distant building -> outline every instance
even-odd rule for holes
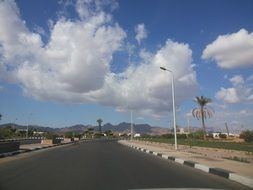
[[[18,129],[17,128],[16,133],[21,132],[26,132],[28,130],[26,129]]]
[[[179,131],[180,134],[184,134],[185,133],[184,128],[180,128]]]
[[[210,134],[210,136],[211,134],[214,139],[219,139],[220,137],[221,132],[214,132]]]
[[[33,134],[36,135],[42,135],[46,132],[34,131],[33,131]]]

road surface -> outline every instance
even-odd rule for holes
[[[18,155],[14,157],[0,159],[0,189],[5,190],[91,190],[95,189],[100,190],[142,189],[157,188],[206,188],[229,189],[250,189],[232,181],[185,166],[147,154],[138,151],[119,144],[115,141],[98,140],[96,141],[90,141],[74,145],[71,145]]]

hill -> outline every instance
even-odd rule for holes
[[[89,128],[94,128],[95,131],[99,131],[97,126],[88,125],[78,124],[76,125],[66,127],[58,128],[46,127],[34,125],[29,125],[30,130],[32,128],[39,130],[37,131],[46,131],[55,133],[59,134],[63,134],[67,132],[72,131],[76,133],[81,133],[88,129]],[[153,127],[148,124],[134,124],[134,132],[137,133],[154,135],[158,135],[166,133],[168,133],[168,129],[163,128],[159,127]],[[112,123],[107,123],[102,126],[102,131],[110,130],[117,133],[129,133],[130,131],[131,124],[129,123],[123,122],[116,125],[110,124]],[[28,127],[26,126],[16,124],[9,123],[0,125],[0,127],[10,126],[14,127],[18,129],[25,129]]]

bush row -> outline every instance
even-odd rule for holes
[[[203,139],[203,131],[201,130],[199,130],[192,133],[188,134],[188,136],[185,134],[177,134],[177,138],[180,139],[192,138],[193,139]],[[247,130],[245,131],[244,131],[240,134],[240,138],[243,139],[244,139],[245,142],[253,142],[253,131]],[[155,138],[159,138],[170,139],[174,138],[174,134],[172,133],[167,133],[169,134],[164,134],[160,136],[155,136],[145,135],[141,136],[144,138],[148,138],[150,137]],[[225,134],[220,134],[219,137],[223,139],[227,138],[227,135]],[[208,136],[209,138],[213,138],[212,136]]]

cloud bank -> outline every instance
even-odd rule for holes
[[[176,100],[178,106],[185,100],[194,96],[197,88],[196,74],[192,66],[192,51],[187,44],[167,40],[163,46],[155,52],[145,52],[145,56],[141,56],[138,63],[130,65],[126,70],[121,73],[114,73],[110,70],[114,55],[118,51],[123,51],[126,44],[127,33],[122,29],[118,23],[114,21],[111,14],[104,12],[103,8],[104,4],[99,3],[99,1],[78,1],[74,6],[79,18],[71,20],[63,16],[51,25],[48,43],[43,43],[40,32],[33,32],[26,26],[24,21],[21,20],[19,10],[14,1],[0,1],[0,80],[12,82],[18,85],[22,88],[25,95],[40,100],[46,100],[64,103],[95,103],[108,106],[112,106],[121,111],[131,109],[140,113],[157,116],[166,112],[172,107],[171,96],[171,85],[170,74],[166,72],[162,72],[159,68],[161,66],[167,67],[175,72]],[[118,6],[116,3],[110,4],[111,10]],[[142,34],[138,37],[140,41],[146,36]],[[136,33],[141,34],[141,30]]]
[[[203,51],[202,58],[205,59],[211,59],[216,61],[217,65],[221,68],[229,69],[247,67],[253,66],[253,33],[249,33],[246,29],[242,29],[235,33],[218,36],[218,37],[215,41],[210,44],[206,46],[205,50]]]

